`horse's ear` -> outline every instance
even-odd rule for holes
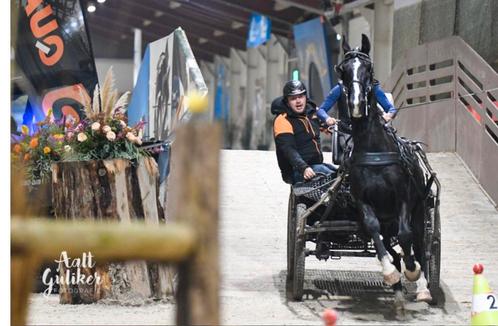
[[[343,52],[344,54],[352,50],[351,49],[351,48],[346,39],[345,35],[343,35],[343,39],[342,46]]]
[[[369,55],[370,49],[371,47],[370,42],[368,38],[365,34],[362,34],[362,43],[361,52],[366,54]]]

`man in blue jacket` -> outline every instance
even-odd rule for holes
[[[328,111],[339,101],[343,93],[341,89],[341,85],[339,83],[331,90],[326,98],[319,108],[317,114],[321,121],[325,122],[329,126],[330,126],[336,123],[336,119],[333,118],[328,115]],[[391,121],[397,113],[397,110],[394,106],[388,99],[385,93],[380,86],[378,81],[375,81],[373,85],[373,90],[377,99],[377,102],[381,105],[384,110],[383,118],[387,122]]]
[[[342,93],[341,84],[338,84],[331,90],[319,108],[317,114],[321,121],[325,122],[329,126],[330,126],[336,123],[336,119],[333,118],[328,115],[328,111],[339,101],[341,100],[343,92]],[[378,103],[380,104],[384,111],[383,117],[386,122],[390,121],[396,116],[397,111],[393,104],[388,100],[385,93],[380,86],[378,81],[374,80],[373,86],[373,90],[376,97]],[[339,119],[344,120],[341,116],[348,117],[350,116],[346,113],[340,111],[348,110],[346,106],[345,108],[340,107],[339,112]],[[359,51],[359,49],[355,49],[352,51]],[[349,123],[349,121],[345,121],[343,122]]]

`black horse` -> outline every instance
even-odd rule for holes
[[[402,299],[400,278],[401,266],[400,256],[391,246],[391,238],[396,236],[403,253],[403,259],[405,266],[405,276],[410,281],[418,281],[417,300],[432,301],[425,277],[420,278],[421,266],[425,266],[424,245],[424,219],[426,208],[423,192],[424,182],[422,171],[417,164],[408,169],[401,157],[400,149],[393,134],[389,132],[378,108],[373,88],[373,65],[369,57],[370,43],[367,36],[362,35],[362,47],[351,50],[346,40],[342,41],[345,58],[336,68],[342,83],[343,96],[346,100],[352,128],[353,150],[350,161],[350,175],[351,193],[358,206],[365,231],[373,240],[382,269],[385,282],[393,286],[397,298]],[[388,253],[393,257],[393,264],[390,260]]]

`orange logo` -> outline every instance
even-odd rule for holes
[[[33,35],[37,40],[35,45],[38,49],[40,60],[47,66],[52,66],[60,60],[64,52],[64,44],[62,38],[58,35],[48,35],[53,32],[59,27],[55,17],[52,19],[47,21],[47,17],[53,16],[53,11],[50,5],[42,6],[42,0],[28,0],[25,7],[25,11],[30,21],[30,28]],[[41,25],[40,24],[42,20],[46,22]],[[51,50],[55,47],[55,51]]]

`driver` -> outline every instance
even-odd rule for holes
[[[316,105],[307,98],[307,92],[303,83],[297,80],[287,81],[283,89],[283,96],[277,98],[272,102],[271,109],[272,114],[276,115],[273,125],[274,138],[276,146],[276,153],[278,162],[284,182],[292,184],[313,178],[317,172],[328,174],[335,172],[335,168],[329,164],[323,163],[323,156],[320,145],[320,133],[319,122],[316,112]]]

